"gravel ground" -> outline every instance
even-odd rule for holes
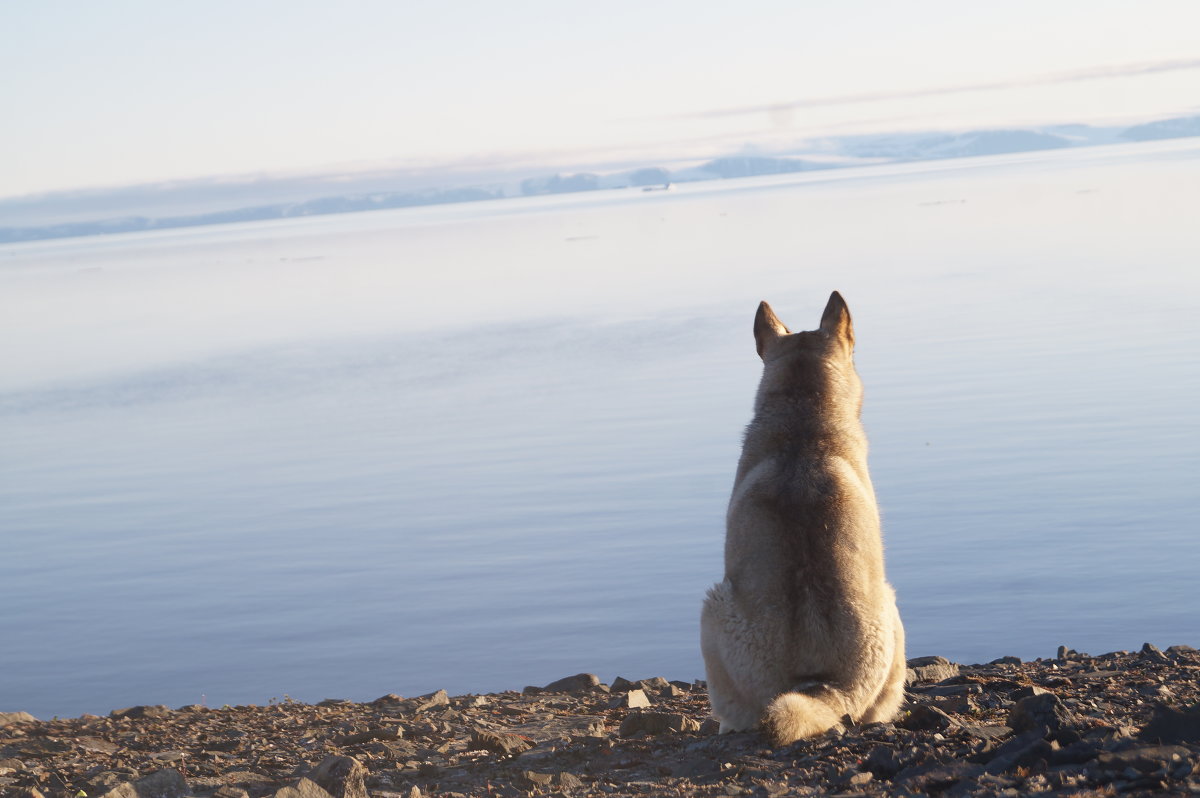
[[[30,798],[171,798],[212,795],[216,798],[416,798],[420,796],[865,795],[1200,795],[1200,652],[1183,645],[1161,651],[1148,644],[1139,651],[1090,656],[1061,648],[1055,658],[1024,662],[1009,657],[984,665],[959,666],[934,656],[910,661],[908,703],[895,723],[851,727],[775,750],[757,733],[717,735],[703,686],[658,678],[602,684],[588,673],[518,692],[452,697],[443,692],[407,699],[391,695],[363,704],[332,700],[313,705],[291,702],[222,708],[141,706],[72,719],[36,720],[23,713],[0,713],[0,795]]]

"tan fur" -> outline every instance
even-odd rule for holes
[[[822,733],[848,717],[853,722],[887,721],[895,716],[902,701],[905,670],[904,635],[893,592],[885,577],[879,517],[867,466],[867,441],[859,418],[863,388],[852,361],[854,338],[850,313],[839,293],[833,292],[816,331],[791,333],[764,301],[759,307],[753,330],[764,369],[755,404],[755,414],[746,432],[727,516],[724,580],[709,590],[701,614],[701,641],[711,705],[723,731],[749,730],[761,723],[777,746]]]

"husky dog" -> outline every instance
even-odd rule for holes
[[[892,589],[885,576],[879,516],[867,465],[867,442],[860,418],[863,389],[852,360],[854,339],[850,312],[840,293],[832,293],[817,330],[791,333],[765,301],[759,305],[753,331],[764,368],[755,403],[754,417],[747,429],[727,514],[724,579],[709,590],[701,614],[701,643],[711,704],[723,732],[753,729],[760,721],[776,746],[821,733],[849,718],[850,722],[889,721],[901,706],[906,669],[903,629]]]

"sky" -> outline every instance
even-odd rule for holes
[[[1193,0],[1075,1],[1015,0],[1006,3],[741,0],[737,3],[664,0],[573,2],[566,0],[350,0],[343,2],[212,0],[76,2],[41,0],[0,6],[0,197],[232,175],[248,176],[400,168],[574,163],[718,154],[849,133],[1075,122],[1110,123],[1200,113],[1200,4]]]

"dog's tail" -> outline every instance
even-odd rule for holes
[[[776,746],[784,746],[800,739],[819,735],[839,725],[844,713],[836,706],[841,704],[836,693],[828,690],[821,690],[812,694],[804,692],[789,692],[779,695],[767,705],[763,719],[763,724],[768,735]]]

